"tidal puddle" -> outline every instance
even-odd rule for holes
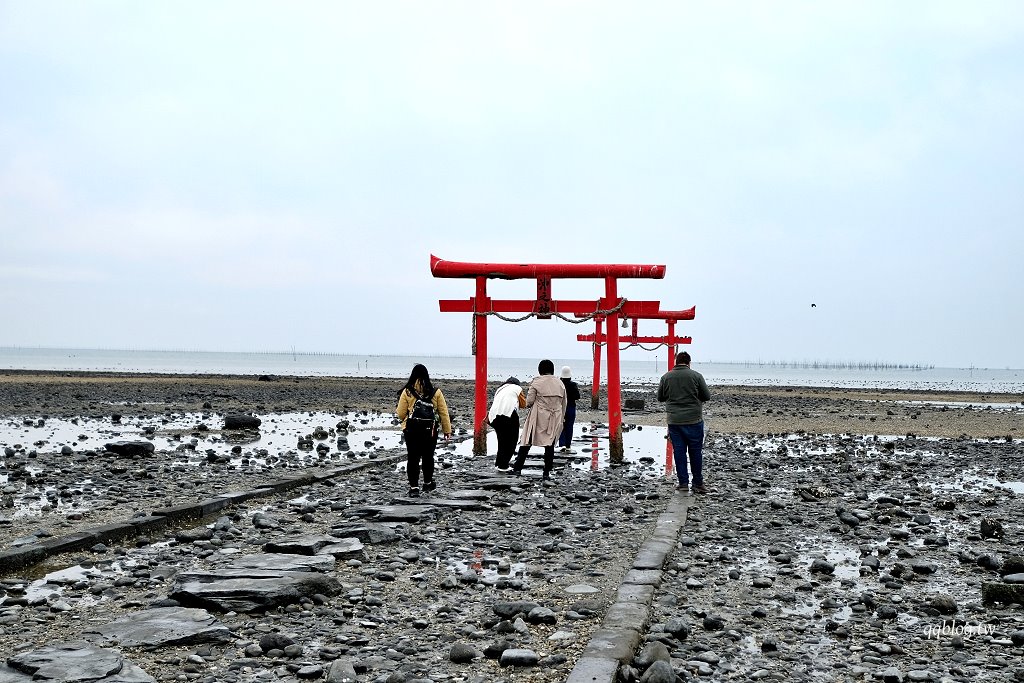
[[[69,607],[95,604],[103,599],[102,591],[96,592],[91,589],[101,583],[105,584],[105,589],[113,587],[130,575],[137,565],[135,561],[124,559],[98,562],[88,567],[77,565],[49,571],[44,568],[35,568],[26,576],[31,581],[23,587],[22,597],[32,605],[65,601]],[[40,578],[33,578],[44,572]]]
[[[982,472],[968,472],[951,481],[939,481],[931,484],[932,488],[939,490],[982,493],[995,489],[1007,489],[1017,494],[1024,494],[1024,481],[1005,480]]]
[[[555,449],[555,468],[566,466],[583,471],[596,471],[616,467],[626,467],[643,477],[658,478],[670,475],[672,471],[672,460],[667,457],[665,433],[665,427],[636,426],[623,431],[623,459],[619,462],[613,462],[610,456],[608,429],[599,424],[581,425],[577,423],[576,435],[571,444],[571,454]],[[492,466],[497,448],[497,440],[494,431],[487,430],[487,456],[474,456],[472,438],[452,445],[447,449],[453,454],[468,459],[476,457],[484,459]],[[543,460],[543,448],[535,447],[530,450],[528,462]],[[443,453],[441,440],[438,453]],[[524,470],[525,475],[531,470]]]
[[[151,479],[151,469],[158,467],[202,476],[207,467],[216,466],[256,473],[269,469],[326,466],[336,461],[374,457],[375,453],[399,447],[401,437],[391,414],[360,412],[316,412],[272,414],[265,416],[259,430],[219,430],[224,418],[201,412],[134,417],[104,417],[0,419],[0,449],[5,450],[6,459],[0,463],[0,491],[10,512],[5,515],[10,520],[54,511],[71,516],[89,510],[92,494],[102,495],[107,486],[96,483],[88,474],[95,474],[96,460],[87,451],[102,451],[106,443],[116,441],[143,441],[152,443],[158,455],[131,458],[103,455],[102,478]],[[73,449],[70,455],[59,454],[65,445]],[[54,477],[69,478],[57,486],[53,482]]]
[[[210,447],[228,453],[232,446],[240,444],[256,445],[267,450],[312,450],[321,443],[333,450],[358,452],[398,447],[400,436],[392,414],[357,412],[337,413],[323,412],[279,413],[262,416],[259,430],[221,430],[224,417],[207,413],[196,412],[151,416],[123,417],[116,421],[111,417],[94,418],[82,417],[69,419],[51,418],[0,420],[0,448],[12,448],[17,451],[58,452],[66,445],[77,451],[101,449],[107,442],[145,440],[151,442],[157,451],[198,450]],[[347,444],[343,449],[337,445],[339,437]]]
[[[527,564],[522,562],[510,562],[500,558],[485,556],[482,550],[475,550],[468,559],[450,559],[447,564],[448,570],[460,576],[475,574],[482,583],[493,583],[503,580],[507,581],[516,580],[525,583],[527,579]]]
[[[1019,411],[1024,412],[1024,405],[1019,403],[991,402],[939,401],[917,400],[909,400],[905,401],[895,401],[895,404],[913,406],[935,406],[939,407],[982,411],[987,410],[1010,411]]]

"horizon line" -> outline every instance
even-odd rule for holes
[[[0,345],[0,350],[16,351],[21,350],[155,353],[232,354],[297,356],[309,357],[322,356],[378,358],[390,357],[417,358],[472,359],[473,355],[436,353],[430,354],[387,353],[366,353],[306,350],[217,350],[194,348],[163,348],[69,347],[38,345]],[[870,361],[810,360],[703,360],[698,363],[727,365],[795,367],[805,369],[854,369],[858,368],[897,369],[913,369],[920,370],[937,368],[967,370],[1024,370],[1023,368],[977,366],[951,367],[938,366],[932,363],[915,363],[874,360]],[[533,357],[507,356],[488,356],[494,358],[522,360],[531,360]],[[588,361],[593,359],[574,357],[562,357],[561,360]],[[657,363],[663,359],[652,356],[651,361]],[[603,365],[607,359],[602,359]]]

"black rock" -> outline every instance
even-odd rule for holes
[[[295,641],[287,635],[280,633],[270,633],[262,636],[259,641],[260,647],[266,652],[275,649],[283,650],[290,645],[294,645]]]
[[[716,631],[724,629],[725,625],[725,621],[722,617],[714,615],[709,615],[704,618],[702,623],[705,630],[712,631]]]
[[[993,520],[986,518],[981,520],[980,532],[983,538],[1002,538],[1004,534],[1003,525],[997,520]]]
[[[465,643],[458,642],[453,644],[449,653],[449,658],[453,663],[462,664],[467,664],[480,657],[483,654],[470,645]]]
[[[224,417],[224,429],[258,429],[262,423],[261,419],[252,415],[236,414],[234,415],[228,415]]]
[[[153,443],[148,441],[119,441],[115,442],[106,443],[104,447],[106,451],[114,453],[122,457],[133,457],[153,455],[155,448]]]
[[[810,572],[829,575],[833,574],[835,570],[835,565],[826,561],[826,560],[820,558],[813,560],[810,566]]]

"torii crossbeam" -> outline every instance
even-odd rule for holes
[[[617,323],[620,315],[634,317],[644,314],[653,314],[660,310],[660,301],[629,301],[618,296],[618,278],[664,279],[665,265],[605,264],[509,264],[452,262],[430,255],[431,275],[440,278],[474,278],[476,286],[475,296],[467,300],[439,300],[440,312],[473,312],[475,371],[474,430],[474,454],[486,454],[487,378],[487,317],[501,313],[525,313],[543,320],[557,316],[575,323],[600,317],[609,321],[608,394],[609,452],[612,459],[621,459],[623,454],[621,423],[621,394]],[[578,278],[605,279],[605,296],[593,301],[570,300],[560,301],[551,299],[551,281],[556,278]],[[538,296],[533,300],[494,300],[487,296],[486,282],[491,279],[536,279]]]
[[[693,320],[695,316],[695,306],[688,309],[677,311],[658,311],[651,313],[641,313],[637,315],[622,315],[623,319],[630,318],[632,322],[632,334],[620,336],[620,340],[627,343],[626,347],[644,344],[663,344],[667,346],[668,352],[667,370],[671,370],[674,366],[677,344],[691,344],[692,338],[688,336],[675,336],[675,323],[680,320]],[[599,401],[601,345],[608,342],[608,337],[601,332],[602,321],[601,317],[595,317],[595,333],[577,335],[577,340],[593,343],[593,376],[591,405],[592,409],[598,408]],[[662,336],[638,336],[638,319],[656,319],[665,320],[667,324],[667,334]]]

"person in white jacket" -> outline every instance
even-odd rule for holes
[[[494,466],[501,472],[507,472],[514,452],[520,425],[519,421],[518,408],[526,408],[526,400],[519,380],[514,376],[509,378],[496,390],[488,415],[488,422],[495,431],[497,438],[497,452]]]

